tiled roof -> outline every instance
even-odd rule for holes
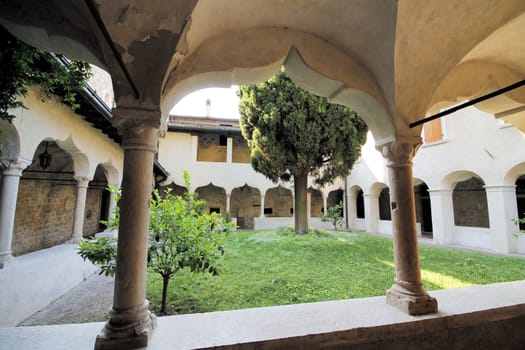
[[[168,131],[196,132],[213,133],[240,134],[241,131],[238,120],[234,119],[225,119],[205,117],[192,117],[174,116],[170,116],[168,122]]]

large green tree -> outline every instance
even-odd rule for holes
[[[295,193],[295,232],[301,234],[308,231],[307,208],[306,196],[308,175],[314,176],[318,184],[322,185],[333,182],[336,178],[348,175],[354,163],[360,155],[361,146],[366,140],[367,126],[355,112],[344,106],[330,103],[324,98],[312,94],[294,84],[284,71],[280,72],[266,82],[247,86],[241,86],[238,91],[240,99],[240,126],[250,148],[253,168],[275,182],[279,180],[288,181],[293,180]]]

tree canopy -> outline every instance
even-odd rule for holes
[[[240,87],[238,93],[240,100],[240,124],[242,133],[250,148],[253,168],[275,182],[279,180],[288,181],[293,178],[295,187],[296,233],[303,233],[307,229],[306,206],[306,185],[308,176],[313,176],[318,184],[323,185],[333,182],[336,178],[348,175],[354,163],[360,155],[361,146],[366,140],[367,126],[357,113],[344,106],[330,103],[326,98],[314,95],[299,87],[282,71],[264,83]]]

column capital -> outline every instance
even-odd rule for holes
[[[13,160],[5,162],[2,162],[5,167],[6,168],[3,167],[2,175],[13,176],[21,176],[23,171],[26,168],[31,164],[31,162],[26,160],[19,159],[17,160]]]
[[[125,149],[135,149],[146,150],[156,152],[158,147],[157,143],[158,139],[161,135],[161,114],[160,110],[152,110],[133,108],[128,108],[118,107],[113,109],[113,123],[119,130],[123,138],[122,147]]]
[[[89,177],[85,176],[74,176],[74,177],[77,182],[77,187],[88,187],[90,179]]]
[[[418,148],[421,146],[422,142],[421,137],[399,137],[393,141],[380,145],[377,147],[387,161],[387,167],[411,166],[412,160]]]

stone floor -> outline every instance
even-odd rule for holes
[[[109,317],[109,311],[112,305],[113,291],[114,281],[112,277],[101,276],[95,273],[75,287],[43,309],[34,314],[22,322],[20,326],[29,326],[48,325],[78,323],[97,322],[106,321]]]

